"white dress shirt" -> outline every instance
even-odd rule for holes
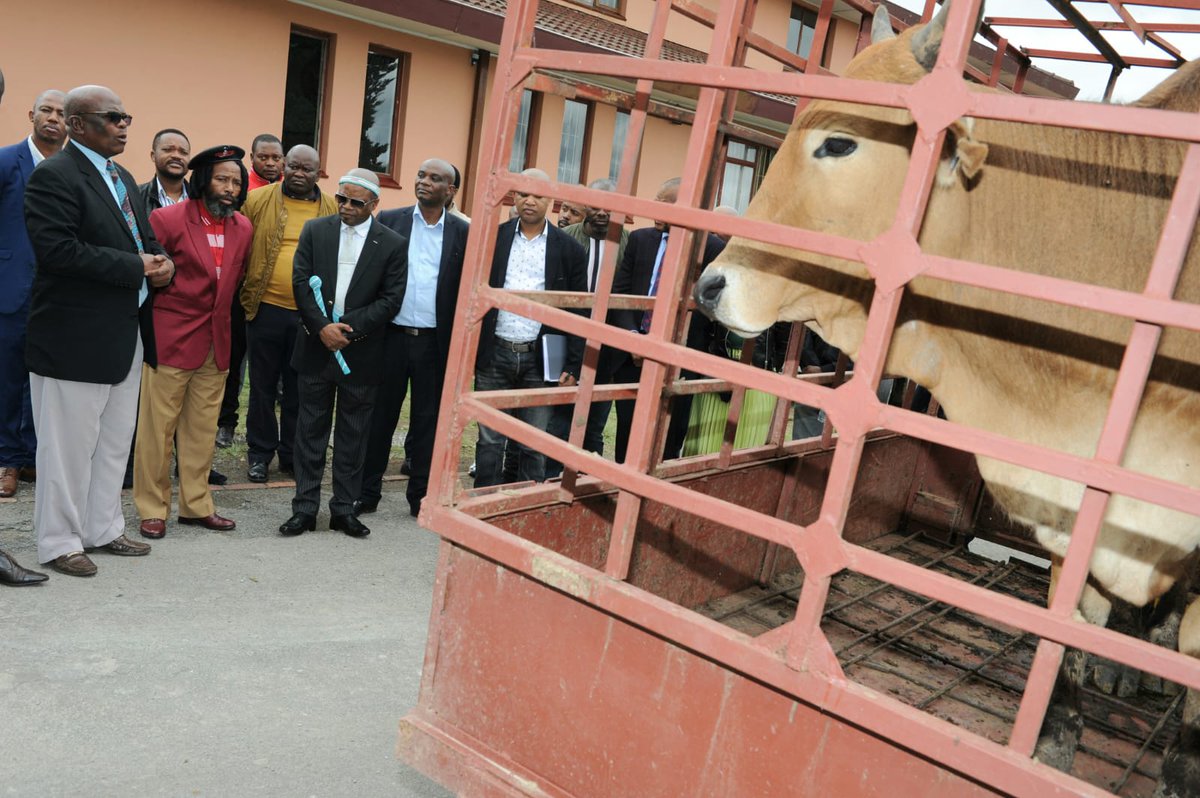
[[[515,231],[503,289],[520,291],[545,290],[546,252],[549,222],[547,221],[542,231],[532,239],[526,239],[518,224]],[[537,338],[541,327],[540,323],[500,309],[497,320],[496,336],[514,343],[531,342]]]
[[[340,226],[340,234],[337,270],[337,279],[334,297],[334,319],[340,319],[345,310],[345,298],[370,227],[372,219],[370,218],[355,226],[350,226],[342,222]]]

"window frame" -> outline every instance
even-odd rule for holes
[[[803,15],[811,15],[813,20],[812,27],[814,38],[817,25],[819,24],[819,12],[802,3],[792,2],[789,15],[789,26],[787,34],[790,34],[792,21],[798,21],[801,25],[801,35],[797,40],[797,46],[795,50],[788,50],[807,60],[811,57],[811,43],[808,55],[803,55],[800,51],[800,43],[803,38],[802,32],[804,28],[804,17],[796,15],[799,13]],[[785,35],[785,48],[787,48],[787,40]],[[822,61],[824,60],[822,53]]]
[[[319,100],[316,104],[317,110],[314,147],[317,151],[322,164],[326,164],[328,148],[328,132],[326,126],[331,117],[331,88],[333,84],[333,71],[336,60],[336,34],[300,25],[292,24],[289,30],[289,63],[292,36],[299,35],[324,41],[323,60],[320,71]],[[283,124],[286,119],[287,99],[286,95],[287,69],[285,64],[284,120],[281,120],[281,141],[287,134]],[[323,178],[328,176],[322,167],[319,176]],[[284,141],[285,154],[289,148],[289,142]]]
[[[401,188],[398,176],[402,152],[403,133],[405,128],[405,112],[407,105],[409,67],[411,62],[411,54],[388,46],[372,42],[368,44],[367,51],[368,60],[372,53],[397,59],[397,74],[392,113],[392,127],[390,143],[389,172],[375,172],[380,181],[381,186],[391,188]],[[360,121],[360,151],[355,163],[360,164],[361,152],[361,118]],[[365,107],[365,85],[366,75],[364,62],[364,92],[363,103]]]

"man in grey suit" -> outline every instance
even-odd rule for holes
[[[279,528],[282,535],[294,536],[315,528],[328,443],[336,405],[336,428],[333,457],[333,493],[330,503],[330,527],[353,537],[366,537],[371,531],[357,518],[353,504],[360,494],[367,437],[384,363],[384,327],[400,308],[405,292],[407,241],[371,217],[379,198],[379,179],[367,169],[354,169],[341,178],[336,198],[339,214],[309,220],[302,229],[293,263],[293,291],[301,324],[291,362],[298,374],[299,404],[294,455],[296,491],[292,504],[293,516]],[[320,304],[311,280],[320,279]]]
[[[69,92],[65,106],[70,145],[44,161],[30,177],[25,196],[26,224],[38,265],[32,287],[26,354],[38,447],[34,521],[40,561],[70,576],[92,576],[98,570],[84,551],[96,549],[127,557],[149,554],[150,545],[126,539],[119,493],[135,422],[142,361],[157,365],[151,313],[153,289],[170,284],[175,267],[155,237],[131,174],[111,160],[124,150],[131,120],[118,96],[107,87],[83,86]]]

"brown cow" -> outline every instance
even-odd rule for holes
[[[1142,291],[1184,152],[1180,143],[1129,136],[962,118],[951,125],[919,241],[925,252],[1132,291]],[[918,277],[906,288],[885,368],[930,388],[950,420],[1085,457],[1093,455],[1132,322],[1089,311]],[[892,225],[916,130],[908,111],[816,100],[798,117],[745,216],[870,241]],[[862,264],[735,238],[695,285],[695,297],[706,314],[742,335],[754,335],[778,320],[800,321],[852,357],[859,355],[873,284]],[[1090,622],[1105,625],[1114,598],[1144,607],[1166,593],[1185,571],[1200,541],[1200,523],[1195,516],[1115,495],[1109,505],[1080,611]],[[1200,342],[1194,333],[1169,329],[1163,334],[1123,466],[1175,482],[1200,488]],[[1039,540],[1061,563],[1084,486],[981,456],[978,465],[991,491],[1012,516],[1034,527]],[[846,77],[911,84],[925,76],[936,60],[947,13],[945,8],[934,22],[893,38],[884,14],[888,38],[864,50],[847,68]],[[1082,654],[1068,656],[1038,747],[1039,759],[1068,770],[1082,725],[1072,699],[1083,675]],[[1164,764],[1158,795],[1200,796],[1200,692],[1188,692],[1183,727]],[[1138,105],[1194,111],[1200,108],[1200,63],[1184,66]],[[1175,298],[1200,303],[1200,251],[1194,240]],[[1179,632],[1179,650],[1200,657],[1200,602],[1188,607]]]

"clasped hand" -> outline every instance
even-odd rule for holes
[[[141,254],[145,277],[152,287],[161,288],[169,285],[174,276],[175,268],[172,261],[164,255],[152,255],[145,253]]]
[[[351,343],[350,339],[346,337],[354,332],[351,326],[342,322],[336,322],[325,325],[320,331],[320,337],[323,344],[331,351],[339,351]]]

